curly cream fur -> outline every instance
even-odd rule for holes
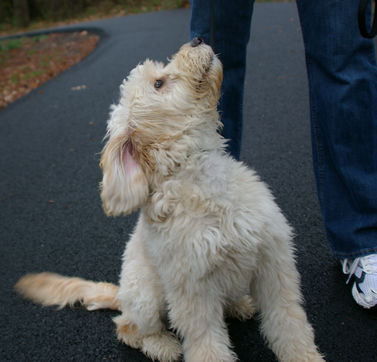
[[[101,195],[105,212],[109,215],[126,214],[140,207],[141,211],[135,230],[126,246],[124,256],[119,290],[74,278],[70,279],[52,274],[25,276],[15,287],[27,297],[45,305],[57,304],[61,306],[79,301],[90,309],[113,307],[122,313],[114,319],[119,339],[132,347],[141,349],[148,357],[162,361],[173,361],[179,359],[182,351],[186,362],[223,362],[235,361],[224,318],[225,312],[242,319],[250,318],[256,309],[260,312],[262,333],[280,361],[323,361],[314,343],[314,335],[302,306],[302,298],[299,287],[299,276],[295,266],[292,231],[267,187],[252,170],[226,155],[224,147],[225,142],[217,132],[221,124],[216,110],[222,78],[221,63],[205,43],[195,47],[185,44],[166,66],[148,60],[135,68],[121,86],[120,102],[112,108],[101,163],[103,178],[101,185]],[[166,330],[164,321],[167,314],[171,328],[183,338],[183,347],[174,335]],[[162,81],[162,87],[154,87],[156,80]]]

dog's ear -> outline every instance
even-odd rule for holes
[[[135,155],[135,151],[131,139],[124,135],[114,137],[110,137],[103,150],[100,163],[103,173],[103,178],[100,185],[101,189],[101,197],[105,213],[110,216],[117,216],[121,214],[127,214],[139,208],[147,199],[149,192],[149,188],[147,178]]]

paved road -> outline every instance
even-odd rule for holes
[[[79,25],[96,29],[103,35],[100,44],[88,58],[35,91],[0,112],[0,157],[1,161],[0,194],[0,316],[1,320],[0,361],[96,361],[107,360],[148,361],[142,354],[117,342],[111,318],[117,313],[106,311],[90,313],[81,309],[56,311],[52,308],[42,308],[23,300],[11,291],[19,276],[27,272],[48,270],[98,280],[117,282],[124,243],[134,224],[136,215],[116,219],[106,218],[101,209],[98,186],[101,176],[98,163],[109,105],[118,100],[118,87],[121,81],[136,64],[147,57],[163,61],[188,39],[189,10],[180,10],[112,19]],[[245,127],[242,159],[257,170],[270,185],[278,201],[297,232],[298,261],[309,318],[315,328],[317,342],[328,361],[376,361],[377,313],[361,310],[353,302],[338,265],[331,257],[325,239],[317,202],[312,172],[308,112],[308,96],[302,40],[294,3],[256,4],[248,62],[245,102]],[[259,334],[257,320],[244,323],[228,320],[231,338],[241,361],[275,361]],[[86,85],[86,90],[72,91],[72,87]]]

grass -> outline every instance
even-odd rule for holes
[[[0,40],[0,59],[2,53],[5,52],[20,48],[23,44],[25,39],[25,37],[20,37],[22,38],[18,38],[6,40]],[[38,43],[41,42],[46,39],[47,35],[40,35],[32,38],[31,38],[34,43]]]
[[[34,43],[38,43],[43,42],[46,38],[47,40],[47,35],[36,35],[38,36],[34,36],[32,39],[32,40]]]
[[[0,41],[0,53],[3,52],[19,48],[21,47],[24,40],[24,38],[16,38],[18,39],[13,39]]]
[[[32,70],[30,69],[22,75],[22,79],[23,81],[27,81],[34,78],[38,77],[46,72],[47,71],[42,69],[38,70]]]
[[[13,39],[5,40],[0,41],[0,65],[4,65],[5,61],[12,57],[11,51],[14,51],[18,49],[21,49],[24,45],[32,43],[33,44],[42,43],[46,38],[47,40],[47,35],[40,35],[29,38],[23,37]],[[24,82],[38,77],[46,72],[50,62],[52,58],[52,55],[47,55],[42,58],[40,63],[41,69],[36,70],[32,69],[28,66],[20,66],[18,72],[11,75],[10,80],[11,84],[17,85],[21,82]],[[34,49],[29,49],[26,54],[27,57],[34,55],[37,51]]]
[[[7,56],[8,56],[10,51],[21,48],[25,38],[23,36],[22,38],[12,39],[0,41],[0,65],[4,64]]]

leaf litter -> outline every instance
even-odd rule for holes
[[[0,41],[0,110],[16,100],[78,62],[91,53],[95,48],[99,40],[99,36],[91,34],[86,31],[81,32],[61,33],[54,33],[32,37],[24,37],[4,40]],[[85,84],[77,87],[72,87],[72,90],[82,90],[86,88]]]

